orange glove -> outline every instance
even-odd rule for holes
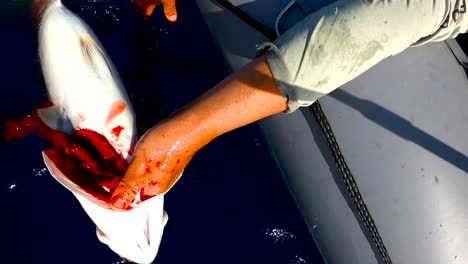
[[[177,19],[177,14],[175,0],[133,0],[135,6],[138,12],[140,12],[144,19],[147,20],[152,14],[157,5],[162,4],[164,8],[164,12],[167,19],[171,22],[175,22]]]

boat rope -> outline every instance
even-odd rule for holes
[[[387,251],[382,239],[367,207],[360,192],[354,177],[351,172],[341,152],[331,127],[323,111],[319,102],[316,101],[308,108],[312,110],[314,116],[320,127],[335,160],[335,162],[342,176],[349,194],[363,222],[371,236],[385,264],[391,264],[392,262]]]
[[[353,202],[355,207],[359,214],[363,223],[371,236],[374,243],[385,264],[391,264],[392,262],[386,248],[373,219],[364,201],[355,179],[350,170],[339,147],[338,143],[335,137],[332,129],[324,113],[318,100],[308,107],[312,112],[321,129],[324,136],[345,184],[349,194]],[[273,30],[252,18],[242,10],[228,1],[229,0],[213,0],[236,15],[253,28],[264,34],[272,42],[277,38],[277,34]]]
[[[231,3],[230,1],[226,0],[214,0],[214,1],[230,11],[237,16],[247,24],[262,33],[269,39],[272,41],[277,38],[278,35],[272,30],[268,27],[254,19],[249,15],[239,8]]]
[[[296,2],[296,0],[291,0],[281,11],[277,16],[276,20],[275,21],[275,31],[278,36],[281,34],[280,31],[280,23],[281,19],[284,15]]]

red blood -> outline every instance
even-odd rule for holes
[[[42,122],[35,110],[34,113],[30,115],[27,115],[18,121],[9,120],[5,122],[4,126],[4,130],[2,134],[2,139],[8,142],[15,140],[19,140],[24,139],[30,132],[34,131],[51,143],[55,146],[60,145],[64,143],[65,133],[53,130]]]
[[[64,149],[67,155],[71,155],[78,159],[82,166],[89,169],[90,170],[95,171],[99,171],[98,166],[93,160],[90,156],[89,152],[84,148],[78,145],[74,144],[75,145]]]
[[[119,155],[103,135],[99,134],[94,131],[87,129],[80,129],[75,132],[73,136],[75,141],[80,141],[85,144],[88,143],[94,146],[97,151],[102,158],[106,160],[112,160],[116,159]]]
[[[145,170],[146,170],[147,173],[151,173],[151,166],[153,163],[153,159],[147,159],[146,161],[146,165],[147,165]]]
[[[114,127],[111,132],[112,134],[118,138],[120,135],[120,134],[124,128],[121,126],[116,126],[118,127]]]
[[[44,13],[51,1],[45,0],[36,0],[32,2],[32,5],[30,9],[30,13],[32,21],[34,25],[39,25],[40,22]]]
[[[161,163],[161,162],[158,161],[156,164],[156,167],[160,167]]]
[[[4,128],[2,132],[2,140],[6,142],[10,142],[18,138],[19,139],[23,138],[24,131],[19,131],[19,127],[18,122],[10,120],[7,120],[4,124]]]
[[[126,107],[125,103],[119,100],[113,103],[106,119],[105,125],[106,124],[107,126],[110,122],[124,111]]]
[[[46,108],[54,105],[53,104],[51,101],[50,101],[44,101],[42,102],[35,108],[40,109]]]
[[[31,115],[27,115],[18,121],[7,121],[4,126],[4,130],[2,136],[5,141],[19,140],[24,138],[28,134],[34,131],[46,140],[52,143],[53,147],[45,150],[45,154],[51,159],[62,173],[72,181],[97,198],[109,202],[110,196],[128,167],[128,162],[119,154],[115,150],[105,137],[94,131],[87,129],[82,129],[78,130],[72,135],[52,129],[43,123],[35,110]]]
[[[127,152],[129,155],[133,155],[133,149],[131,148],[130,147],[127,151]]]

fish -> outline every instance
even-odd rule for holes
[[[164,209],[164,195],[159,195],[142,201],[139,194],[132,204],[132,208],[126,211],[114,211],[110,206],[108,199],[132,158],[133,151],[138,139],[135,113],[124,86],[110,58],[92,29],[76,14],[70,10],[59,0],[35,0],[31,8],[34,22],[38,25],[39,58],[48,96],[50,102],[37,108],[34,113],[17,122],[11,122],[6,127],[10,130],[4,136],[9,134],[10,139],[24,137],[32,127],[42,136],[53,143],[53,147],[42,152],[43,160],[50,174],[76,197],[84,210],[96,225],[98,239],[123,258],[136,263],[151,263],[156,257],[168,217]],[[24,135],[18,136],[22,130]]]
[[[51,127],[60,130],[82,129],[87,128],[98,132],[105,136],[118,152],[126,158],[131,159],[131,148],[136,142],[135,115],[119,76],[98,38],[84,21],[63,5],[60,1],[52,0],[44,12],[39,28],[39,56],[49,98],[53,105],[38,112],[41,117]]]

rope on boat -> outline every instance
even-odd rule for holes
[[[364,224],[368,230],[385,264],[391,264],[392,262],[381,237],[370,213],[362,197],[354,177],[351,172],[341,152],[331,127],[323,111],[319,102],[315,101],[309,108],[312,112],[322,131],[325,137],[336,164],[342,176],[351,198]]]
[[[268,27],[254,19],[249,15],[236,6],[231,3],[230,1],[226,0],[214,0],[214,2],[215,2],[227,9],[237,16],[246,23],[255,29],[262,33],[269,39],[273,41],[278,36],[275,31],[272,30]]]
[[[392,261],[389,255],[372,217],[365,203],[358,187],[356,181],[349,168],[340,149],[329,122],[328,121],[318,100],[308,107],[313,113],[314,117],[318,123],[325,138],[346,186],[350,196],[363,222],[371,236],[375,245],[381,256],[384,263],[387,264],[391,264]],[[262,33],[273,42],[277,37],[276,32],[251,17],[242,10],[227,0],[212,0],[215,2],[229,10],[253,28]]]

